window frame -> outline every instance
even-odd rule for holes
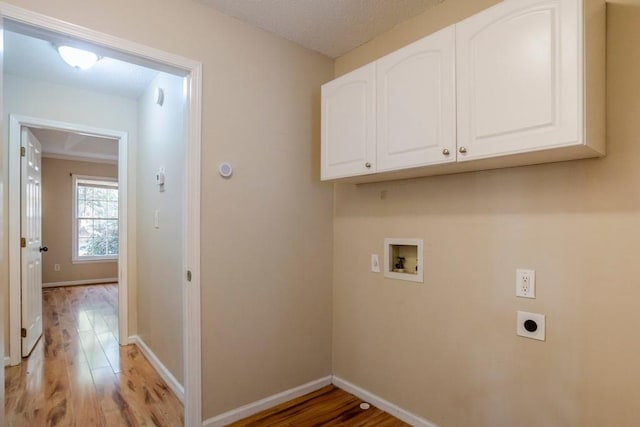
[[[118,193],[118,236],[120,232],[120,195],[118,178],[72,174],[72,180],[72,251],[71,264],[117,262],[120,252],[118,247],[118,255],[80,256],[78,253],[78,224],[79,222],[77,213],[78,203],[78,190],[77,192],[78,181],[100,181],[114,183]]]

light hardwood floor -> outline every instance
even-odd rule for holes
[[[297,427],[330,426],[387,427],[400,427],[411,426],[372,406],[368,409],[361,409],[359,405],[363,402],[356,397],[336,387],[329,385],[319,390],[270,409],[259,413],[231,425],[233,427],[242,427],[293,426]]]
[[[76,286],[43,289],[43,306],[44,328],[43,335],[30,356],[19,366],[5,368],[5,415],[7,426],[136,426],[140,425],[183,426],[183,409],[181,404],[144,357],[135,345],[119,347],[117,337],[117,285]]]

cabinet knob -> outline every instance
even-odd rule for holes
[[[459,152],[464,154],[465,152],[466,154],[467,150],[465,147],[460,147],[459,150]]]
[[[365,162],[365,167],[367,168],[371,168],[371,164],[372,163],[368,162],[366,164]]]
[[[449,155],[450,153],[450,152],[446,147],[444,150],[443,148],[442,154],[445,155]]]

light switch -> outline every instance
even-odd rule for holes
[[[372,254],[371,257],[371,271],[374,272],[380,272],[380,268],[378,255],[376,254]]]
[[[155,210],[154,215],[154,227],[157,229],[159,229],[159,211],[157,210]]]

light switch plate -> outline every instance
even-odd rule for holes
[[[379,258],[377,254],[372,254],[371,257],[371,271],[376,273],[380,272]]]

